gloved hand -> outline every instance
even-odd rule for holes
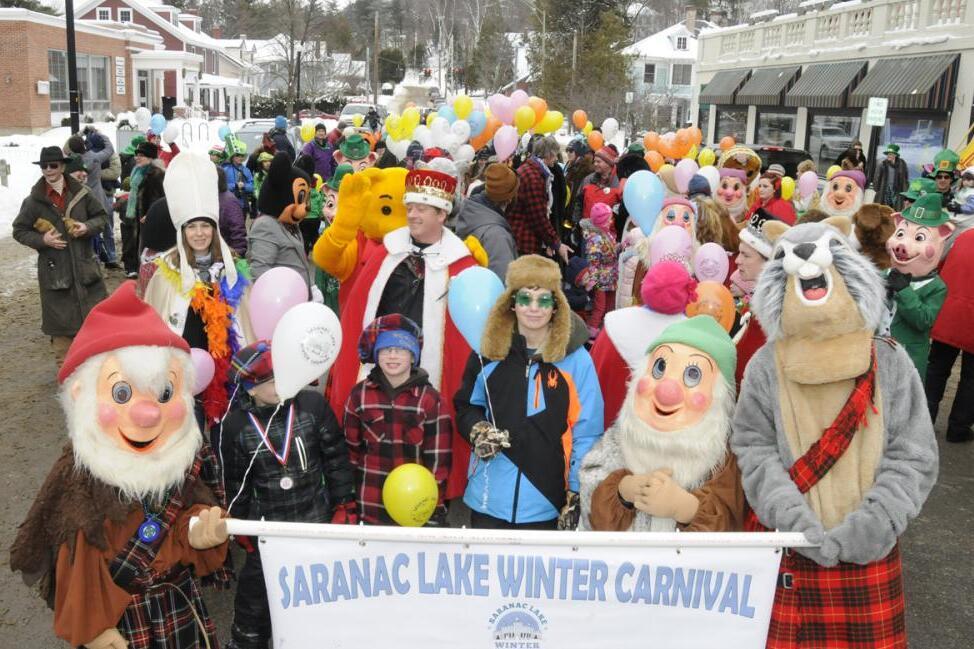
[[[443,527],[448,527],[447,518],[447,512],[446,507],[442,505],[438,505],[434,511],[430,518],[424,526],[427,527],[434,527],[438,528]]]
[[[190,546],[198,550],[206,550],[217,546],[227,541],[228,535],[226,521],[223,517],[223,512],[217,505],[201,511],[195,524],[190,527],[188,534]]]
[[[957,213],[961,211],[961,205],[956,200],[952,200],[946,205],[946,209],[951,212]]]
[[[909,286],[912,280],[912,274],[904,273],[894,268],[890,270],[887,279],[887,288],[891,293],[897,293]]]
[[[471,443],[475,455],[479,458],[485,460],[489,460],[496,456],[503,448],[507,448],[511,447],[509,431],[497,429],[494,425],[486,421],[476,422],[471,431]]]
[[[354,501],[350,501],[338,505],[335,509],[331,523],[341,525],[358,525],[359,519],[357,505]]]
[[[324,304],[324,298],[322,293],[320,289],[315,285],[311,285],[311,302],[318,304]]]
[[[113,627],[103,631],[92,640],[84,645],[89,649],[127,649],[128,643],[120,633],[117,628]]]
[[[566,495],[566,503],[559,514],[557,526],[558,530],[563,530],[572,531],[577,529],[580,516],[580,498],[578,493],[569,490]]]

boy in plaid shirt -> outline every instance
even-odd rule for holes
[[[281,402],[276,392],[270,342],[259,341],[240,350],[233,356],[230,376],[240,387],[240,393],[222,424],[221,455],[231,515],[244,519],[315,523],[357,523],[352,466],[349,461],[343,433],[333,412],[321,393],[303,389],[295,397]],[[271,633],[270,615],[259,550],[256,545],[241,541],[247,551],[246,561],[239,575],[229,649],[266,649]]]
[[[443,498],[451,461],[452,423],[442,406],[440,394],[430,385],[426,371],[419,367],[422,339],[420,326],[399,313],[376,318],[363,332],[359,342],[359,359],[364,364],[374,364],[367,377],[353,388],[345,405],[344,426],[351,462],[355,468],[357,498],[361,519],[370,524],[394,524],[382,505],[382,489],[386,476],[404,462],[421,464],[433,473],[439,488],[439,503],[428,525],[445,525],[446,513]]]

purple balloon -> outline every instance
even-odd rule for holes
[[[193,394],[197,395],[203,392],[212,380],[215,373],[215,365],[213,359],[207,351],[199,348],[191,348],[190,352],[191,360],[194,370],[194,383]]]
[[[812,195],[816,190],[818,186],[818,175],[813,171],[806,171],[799,177],[797,185],[801,198],[806,199]]]
[[[307,283],[295,270],[284,267],[274,267],[263,274],[254,282],[249,299],[249,307],[251,324],[256,338],[260,340],[272,340],[275,327],[285,312],[294,306],[309,301],[309,291]]]
[[[708,242],[700,247],[694,257],[694,273],[698,281],[712,281],[723,285],[729,269],[729,261],[727,253],[718,243]]]
[[[515,107],[509,98],[500,94],[493,94],[487,101],[492,115],[505,124],[512,124],[514,117]]]
[[[514,110],[528,103],[529,97],[527,93],[523,90],[519,89],[511,93],[510,99],[513,104]]]
[[[681,193],[687,193],[689,183],[692,178],[699,170],[698,164],[693,159],[682,159],[676,165],[674,172],[674,177],[677,188]]]
[[[508,159],[515,151],[518,141],[518,137],[517,130],[512,126],[506,125],[499,128],[493,137],[494,145],[498,161],[503,162]]]
[[[662,228],[652,239],[650,246],[650,256],[651,266],[663,261],[677,261],[689,269],[692,252],[692,246],[689,234],[682,226],[670,225]]]

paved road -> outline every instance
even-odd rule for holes
[[[4,402],[0,408],[0,526],[0,649],[17,648],[44,649],[67,646],[53,637],[51,613],[9,569],[8,547],[38,488],[65,441],[62,413],[56,401],[55,367],[45,338],[39,333],[39,309],[33,253],[9,239],[0,239],[0,315],[4,324],[0,344],[0,383]],[[941,478],[921,516],[910,527],[903,542],[905,560],[909,634],[915,649],[968,649],[974,645],[974,608],[968,602],[974,579],[972,558],[974,521],[974,445],[949,445],[941,441]],[[224,641],[228,632],[232,606],[232,593],[209,593],[206,597]],[[936,430],[943,440],[945,411]],[[109,278],[113,287],[122,279],[118,271]],[[947,395],[952,398],[953,382]]]

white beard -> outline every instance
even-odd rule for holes
[[[733,396],[723,377],[719,376],[714,385],[713,402],[703,418],[692,427],[676,432],[662,432],[645,423],[635,412],[634,407],[636,379],[632,381],[616,424],[619,431],[619,441],[626,467],[635,474],[646,474],[664,468],[672,470],[674,479],[680,486],[689,491],[699,488],[713,476],[714,472],[724,464],[728,454],[727,446],[734,403]]]
[[[66,415],[76,467],[87,471],[98,480],[119,489],[121,498],[128,500],[162,499],[170,488],[182,484],[203,441],[193,410],[193,398],[191,391],[193,369],[187,353],[163,348],[134,347],[94,356],[81,365],[62,385],[60,396]],[[158,372],[159,367],[168,368],[170,354],[184,355],[184,391],[175,397],[183,399],[187,413],[183,423],[162,446],[146,453],[137,453],[126,450],[102,430],[98,422],[96,388],[98,373],[108,353],[115,353],[122,362],[128,377],[137,388],[147,389],[166,380],[166,371]],[[71,397],[72,386],[81,383],[77,399]]]
[[[847,207],[840,210],[833,207],[828,199],[831,192],[829,186],[826,186],[819,204],[819,208],[830,216],[844,216],[851,219],[859,210],[862,206],[864,198],[863,192],[859,191],[855,200]]]

